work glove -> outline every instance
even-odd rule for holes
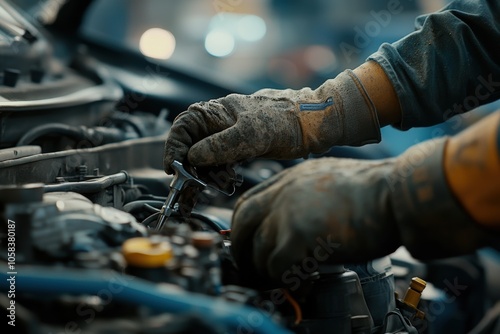
[[[291,283],[290,276],[300,270],[304,273],[311,273],[326,264],[365,262],[391,253],[404,244],[413,256],[422,260],[468,253],[490,242],[488,234],[473,222],[455,199],[448,187],[442,166],[443,152],[448,139],[439,139],[415,146],[398,158],[370,161],[346,159],[326,158],[307,161],[278,174],[245,193],[237,203],[234,214],[231,238],[233,256],[243,276],[260,278],[283,283]]]
[[[176,118],[165,143],[164,166],[168,174],[172,172],[170,166],[174,160],[187,161],[194,166],[220,165],[257,157],[280,159],[291,159],[304,157],[311,153],[322,153],[334,145],[348,145],[357,146],[380,141],[380,127],[374,106],[359,80],[352,71],[348,70],[327,81],[317,89],[285,90],[263,89],[251,95],[232,94],[215,100],[193,104]]]

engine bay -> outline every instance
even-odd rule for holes
[[[139,62],[140,74],[132,69],[119,67],[119,62],[136,58],[127,56],[113,64],[111,51],[90,44],[74,46],[60,58],[56,49],[68,43],[31,22],[7,2],[0,2],[0,58],[3,69],[0,88],[0,191],[1,303],[5,321],[19,333],[302,333],[438,333],[466,327],[483,316],[490,301],[484,299],[487,289],[485,267],[477,255],[427,265],[413,260],[403,250],[391,256],[393,269],[375,273],[392,284],[374,294],[379,299],[367,300],[367,285],[374,273],[365,273],[368,264],[316,267],[293,289],[262,284],[242,275],[231,258],[231,215],[235,202],[245,191],[299,161],[255,160],[208,171],[185,169],[206,185],[193,196],[183,199],[188,207],[175,206],[164,224],[158,222],[177,176],[164,173],[162,157],[164,143],[173,119],[190,103],[229,93],[230,89],[185,75],[150,62]],[[177,86],[161,100],[149,89],[165,84],[165,79]]]

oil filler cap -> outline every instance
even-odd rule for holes
[[[166,239],[160,239],[139,237],[137,238],[133,238],[126,240],[122,246],[122,253],[128,265],[143,268],[156,268],[164,266],[167,263],[173,258],[173,250],[171,245]]]

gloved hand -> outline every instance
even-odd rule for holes
[[[380,141],[380,127],[374,106],[360,82],[352,71],[344,71],[335,78],[327,81],[315,91],[308,88],[298,90],[281,90],[265,89],[251,95],[232,94],[219,99],[194,104],[176,118],[165,143],[164,165],[167,172],[172,172],[170,166],[173,160],[185,161],[186,157],[192,166],[218,165],[240,161],[248,158],[261,157],[280,159],[292,159],[306,156],[310,153],[322,153],[334,145],[362,145]]]
[[[416,258],[425,259],[455,255],[472,251],[487,243],[488,234],[474,224],[455,200],[448,188],[442,166],[442,159],[446,138],[428,142],[414,147],[396,159],[373,161],[327,158],[308,161],[278,174],[244,194],[236,205],[231,235],[233,256],[243,275],[252,275],[255,271],[263,278],[285,283],[293,265],[304,266],[302,272],[310,272],[315,260],[317,265],[324,263],[352,263],[371,260],[389,254],[403,244]]]

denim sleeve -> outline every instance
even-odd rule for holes
[[[402,122],[393,126],[405,130],[415,126],[427,126],[443,122],[452,116],[472,109],[500,98],[500,0],[459,0],[452,3],[439,12],[417,18],[417,30],[393,44],[384,43],[379,50],[368,58],[380,64],[392,82],[398,96],[402,112]]]

